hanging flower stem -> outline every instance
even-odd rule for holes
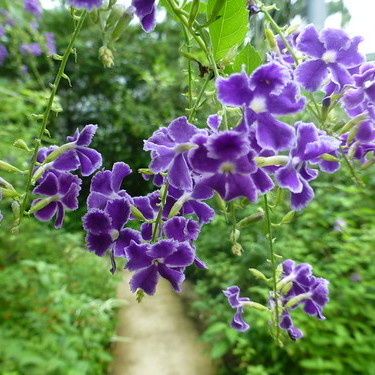
[[[84,22],[87,15],[87,11],[85,9],[81,14],[77,23],[75,24],[75,28],[72,37],[64,54],[61,59],[61,63],[53,84],[50,84],[51,90],[48,100],[47,106],[42,116],[42,123],[39,132],[38,137],[35,142],[34,150],[29,169],[25,191],[23,199],[21,205],[21,219],[26,207],[27,203],[29,199],[32,182],[32,177],[37,158],[38,152],[40,148],[43,136],[46,132],[50,113],[53,108],[53,102],[57,92],[58,87],[62,77],[65,75],[64,71],[69,57],[72,52],[73,46],[76,40]]]
[[[267,196],[265,193],[264,197],[264,201],[266,221],[266,225],[267,235],[269,243],[270,253],[270,259],[272,270],[272,287],[274,296],[273,296],[275,304],[275,324],[276,332],[275,337],[276,343],[280,343],[280,335],[279,318],[280,316],[277,289],[276,270],[277,269],[276,256],[274,250],[272,232],[271,227],[272,229],[270,214],[269,206]]]

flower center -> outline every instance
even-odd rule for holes
[[[336,61],[336,52],[334,51],[328,51],[323,54],[322,58],[325,63],[335,63]]]
[[[229,162],[225,162],[221,164],[219,169],[221,173],[234,173],[235,171],[235,167],[233,163]]]
[[[111,237],[113,241],[117,240],[119,237],[119,231],[115,229],[112,229],[110,233]]]
[[[250,104],[250,107],[254,112],[259,113],[265,112],[267,111],[266,102],[264,97],[254,97]]]

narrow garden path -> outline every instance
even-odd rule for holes
[[[163,279],[159,281],[156,293],[153,297],[146,297],[141,304],[137,303],[134,296],[129,290],[129,275],[127,274],[118,289],[118,297],[127,300],[128,304],[119,311],[119,324],[116,335],[127,338],[127,342],[117,342],[115,348],[115,356],[112,375],[214,375],[215,371],[210,358],[208,349],[203,342],[198,341],[198,332],[192,320],[187,317],[182,300],[172,289],[169,283]]]

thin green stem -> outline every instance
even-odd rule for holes
[[[75,42],[83,24],[87,15],[87,11],[85,9],[81,14],[78,23],[75,24],[75,28],[72,37],[64,54],[61,61],[59,69],[55,78],[54,82],[51,86],[51,91],[47,105],[47,106],[43,114],[43,118],[38,137],[35,141],[34,151],[29,169],[28,177],[23,200],[21,204],[21,218],[25,211],[26,206],[29,198],[32,182],[32,177],[34,169],[36,162],[38,152],[41,145],[41,140],[43,136],[46,131],[50,113],[52,109],[54,99],[61,79],[64,73],[65,68],[69,57],[72,52],[72,49]]]
[[[188,82],[188,93],[189,109],[192,109],[193,102],[192,83],[192,69],[191,60],[187,59]],[[190,41],[187,29],[183,27],[184,34],[186,47],[187,48],[187,52],[190,53],[191,49]]]
[[[258,5],[260,9],[264,14],[266,18],[275,30],[279,35],[284,43],[284,44],[288,50],[291,54],[297,66],[298,64],[299,66],[299,60],[290,44],[287,40],[283,32],[279,26],[277,24],[269,13],[266,8],[263,4],[258,3],[257,5]]]
[[[355,171],[352,166],[347,157],[342,147],[340,147],[340,150],[345,163],[347,166],[349,170],[352,177],[358,186],[362,187],[366,186],[365,185],[361,179],[356,175]]]
[[[275,305],[276,333],[276,342],[279,342],[280,331],[279,324],[279,317],[280,315],[279,310],[278,297],[277,288],[276,271],[277,267],[276,260],[276,256],[274,250],[272,232],[271,227],[272,229],[270,214],[269,206],[267,196],[265,193],[264,197],[264,201],[266,221],[267,236],[269,241],[270,255],[270,260],[272,268],[272,284],[274,296]]]
[[[155,224],[152,234],[152,243],[156,242],[158,234],[159,227],[162,219],[162,214],[164,206],[166,201],[169,185],[168,181],[164,186],[164,190],[162,196],[161,195],[161,200],[158,212],[157,217],[154,224]]]
[[[188,20],[181,10],[175,2],[174,0],[167,0],[168,3],[175,14],[181,22],[183,26],[187,29],[192,36],[197,42],[201,48],[205,53],[208,57],[208,51],[206,46],[203,40],[196,32],[189,23]]]
[[[204,82],[198,95],[192,108],[191,109],[188,120],[190,121],[193,120],[194,117],[197,109],[205,91],[208,84],[211,79],[210,73],[208,74],[207,75],[206,79]]]

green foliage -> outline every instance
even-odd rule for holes
[[[248,12],[245,6],[245,0],[226,0],[219,14],[219,17],[216,21],[209,25],[209,29],[215,61],[219,61],[221,59],[235,46],[239,47],[244,41],[248,28]],[[209,0],[207,7],[207,19],[211,19],[211,14],[217,0]]]
[[[374,180],[369,174],[362,176],[367,185],[365,189],[350,184],[349,180],[338,182],[338,176],[322,175],[319,182],[314,183],[316,198],[303,212],[298,213],[291,223],[274,229],[276,251],[286,259],[290,258],[298,262],[307,262],[313,265],[315,274],[330,281],[330,301],[324,310],[326,321],[320,321],[298,310],[292,313],[294,324],[304,332],[305,337],[294,344],[286,335],[284,348],[277,348],[267,332],[268,316],[254,310],[245,312],[245,318],[252,328],[244,333],[236,333],[233,341],[226,335],[233,312],[221,291],[230,285],[239,284],[242,296],[249,296],[251,300],[265,304],[268,297],[268,289],[263,281],[255,278],[247,269],[255,267],[269,277],[271,270],[267,262],[268,248],[263,232],[263,223],[257,223],[241,230],[240,241],[245,250],[241,258],[236,258],[231,254],[229,236],[232,226],[226,223],[222,215],[215,219],[215,225],[205,227],[197,245],[199,255],[210,267],[205,273],[193,274],[198,278],[196,288],[200,300],[193,304],[193,311],[199,311],[206,328],[202,338],[213,344],[213,357],[220,358],[222,365],[220,374],[262,375],[285,374],[317,374],[321,375],[374,374],[375,362],[371,353],[375,336],[375,323],[374,312],[375,289],[373,285],[375,266],[372,260],[375,242]],[[283,204],[272,213],[274,223],[278,223],[288,210],[287,204]],[[334,231],[338,219],[346,223],[341,231]]]
[[[0,236],[0,290],[0,304],[2,308],[0,314],[0,374],[48,374],[59,375],[104,374],[111,360],[110,345],[116,322],[114,318],[115,309],[124,303],[115,299],[115,288],[119,278],[111,276],[108,270],[111,265],[98,262],[96,257],[90,256],[82,246],[83,240],[81,234],[52,231],[45,228],[45,224],[26,220],[23,224],[21,233],[17,236],[9,235],[9,228],[3,226]]]

